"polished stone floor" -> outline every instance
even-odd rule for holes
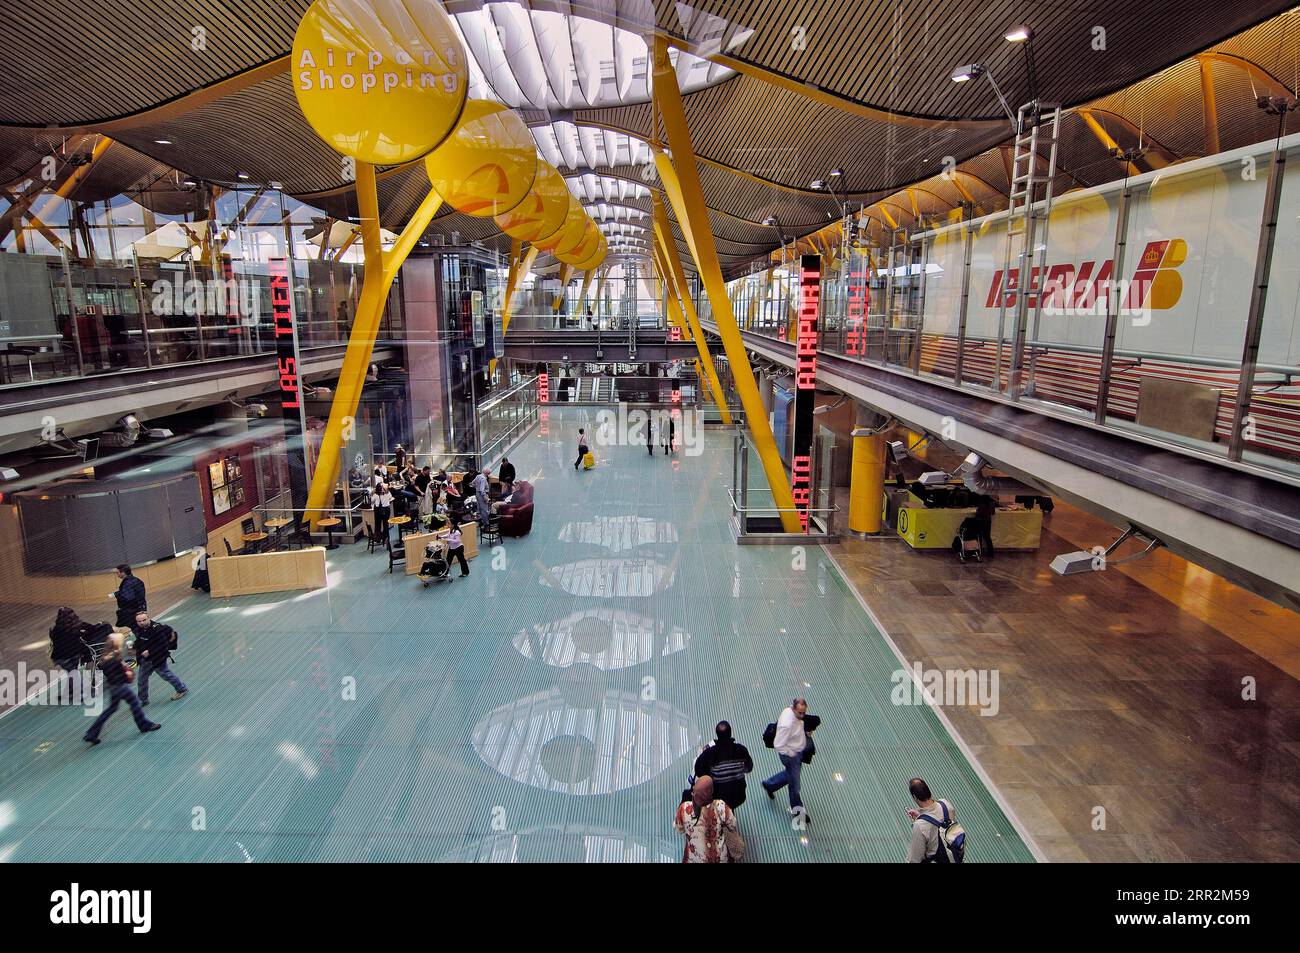
[[[1108,544],[1119,532],[1084,512],[1060,503],[1046,521],[1041,550],[1033,553],[1002,553],[986,565],[961,564],[947,551],[914,552],[896,538],[845,542],[829,550],[905,657],[932,668],[992,667],[1000,671],[1001,711],[991,718],[966,705],[943,711],[1049,861],[1295,861],[1300,844],[1288,819],[1300,808],[1300,687],[1292,673],[1300,644],[1300,618],[1164,551],[1104,572],[1058,578],[1048,568],[1056,554]]]
[[[166,615],[182,637],[174,668],[193,689],[181,702],[159,685],[149,711],[164,729],[142,737],[119,711],[94,749],[80,741],[88,720],[80,709],[26,705],[0,718],[0,858],[15,861],[677,861],[682,848],[670,822],[694,755],[718,718],[728,718],[758,763],[739,817],[752,862],[900,861],[909,835],[907,780],[919,774],[954,804],[970,835],[972,862],[1031,861],[1033,853],[932,708],[891,703],[899,660],[825,554],[815,548],[737,547],[728,529],[731,438],[717,431],[670,459],[637,446],[596,445],[597,469],[573,472],[576,427],[596,425],[595,411],[557,408],[512,456],[521,477],[537,484],[533,533],[477,557],[470,578],[424,589],[413,577],[388,574],[385,558],[353,546],[330,553],[328,590],[222,600],[192,595]],[[759,736],[795,694],[825,720],[816,737],[819,753],[804,773],[804,798],[813,823],[802,830],[756,784],[780,766]]]

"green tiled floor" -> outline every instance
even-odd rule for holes
[[[676,861],[681,848],[670,821],[695,752],[720,717],[729,719],[758,762],[739,821],[751,847],[747,862],[899,861],[908,837],[906,781],[917,773],[954,804],[971,837],[970,861],[1029,861],[1031,855],[930,710],[889,704],[896,659],[827,559],[810,547],[805,570],[792,572],[789,548],[736,546],[726,524],[731,438],[710,431],[702,455],[648,458],[643,447],[597,447],[600,465],[592,472],[573,472],[576,427],[595,424],[594,411],[560,409],[512,455],[521,477],[537,484],[534,531],[472,561],[472,577],[426,589],[355,546],[330,553],[330,589],[280,597],[190,598],[167,616],[183,639],[174,667],[194,690],[178,703],[159,685],[149,713],[165,727],[140,737],[124,711],[115,715],[96,749],[79,740],[88,722],[79,710],[27,706],[0,720],[0,857],[11,860],[392,861]],[[798,693],[823,720],[816,759],[804,773],[804,798],[813,821],[808,831],[793,831],[782,794],[773,806],[756,783],[780,767],[773,752],[762,747],[761,730]],[[356,700],[342,697],[354,679]]]

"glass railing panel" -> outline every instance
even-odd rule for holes
[[[1130,189],[1125,276],[1130,283],[1119,287],[1124,300],[1116,327],[1116,362],[1112,369],[1105,419],[1109,425],[1156,436],[1214,454],[1226,454],[1231,436],[1231,424],[1257,252],[1267,175],[1244,176],[1242,158],[1235,156],[1167,168]],[[1255,161],[1260,170],[1267,170],[1269,149],[1261,147]]]
[[[1300,273],[1293,267],[1300,258],[1300,147],[1292,147],[1286,154],[1286,173],[1281,182],[1277,225],[1273,240],[1272,261],[1260,333],[1257,368],[1242,423],[1242,460],[1283,470],[1293,476],[1300,475]],[[1263,179],[1270,160],[1261,155],[1256,159],[1257,175]]]

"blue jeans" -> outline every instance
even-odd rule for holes
[[[148,685],[151,674],[156,673],[166,681],[171,684],[176,691],[182,693],[186,692],[187,688],[177,675],[170,670],[165,660],[154,665],[149,659],[140,659],[138,672],[139,678],[139,698],[142,703],[148,703]]]
[[[789,784],[789,800],[791,808],[802,807],[802,802],[800,796],[800,774],[802,766],[801,755],[788,756],[784,754],[779,754],[780,761],[783,765],[783,770],[769,778],[763,783],[770,791],[776,791]]]
[[[142,732],[149,727],[151,723],[143,711],[139,701],[129,685],[122,684],[107,686],[111,700],[93,723],[84,736],[87,741],[97,739],[104,724],[117,708],[121,702],[125,701],[129,706],[137,727]]]

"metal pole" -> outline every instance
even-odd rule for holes
[[[919,373],[923,330],[924,326],[924,309],[926,293],[926,273],[930,244],[925,238],[921,236],[920,241],[922,246],[917,309],[915,321],[913,352],[911,364],[913,373]]]
[[[1123,272],[1127,235],[1129,192],[1126,183],[1121,192],[1119,198],[1111,276],[1106,295],[1106,314],[1102,356],[1102,362],[1094,420],[1098,425],[1103,425],[1107,415],[1112,369],[1120,307],[1120,284],[1119,277]]]
[[[68,249],[65,247],[60,250],[63,264],[65,290],[67,295],[70,320],[73,340],[77,355],[78,375],[84,377],[85,371],[78,321],[77,309],[75,304],[74,291],[71,279],[71,265],[69,259]]]
[[[1240,377],[1229,448],[1229,460],[1241,460],[1245,442],[1244,425],[1249,413],[1255,376],[1273,253],[1286,155],[1280,145],[1281,127],[1275,144],[1272,163],[1267,184],[1253,286],[1248,314]],[[1285,121],[1285,107],[1280,116],[1279,126]]]
[[[968,211],[963,207],[963,225],[964,261],[962,273],[962,287],[959,305],[957,336],[957,349],[954,376],[954,384],[958,385],[962,383],[967,326],[971,263],[973,240],[973,232]]]

